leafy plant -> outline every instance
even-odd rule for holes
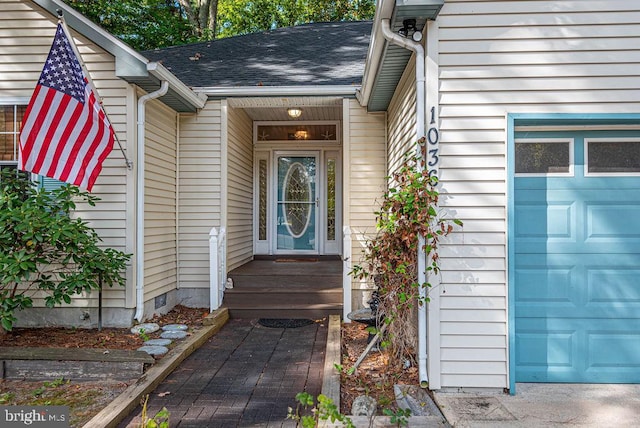
[[[46,381],[42,384],[46,387],[49,388],[55,388],[65,384],[65,383],[69,383],[69,380],[66,381],[62,378],[58,378],[52,381]]]
[[[144,328],[143,328],[139,330],[139,335],[144,342],[148,341],[150,340],[150,336],[146,333]]]
[[[37,388],[31,393],[34,397],[38,397],[42,395],[47,389],[53,389],[70,382],[66,381],[62,378],[58,378],[52,381],[47,381],[43,382],[43,385]]]
[[[149,417],[147,408],[148,400],[149,396],[147,394],[142,401],[141,422],[138,428],[169,428],[169,424],[170,412],[164,407],[159,411],[152,417]]]
[[[416,308],[429,300],[420,291],[431,287],[430,282],[418,283],[417,257],[420,236],[424,238],[423,249],[429,260],[426,270],[427,275],[434,275],[439,273],[438,246],[441,238],[451,233],[456,225],[462,226],[461,220],[443,218],[439,205],[438,178],[430,175],[424,161],[428,147],[423,137],[417,143],[421,156],[406,156],[398,170],[392,174],[388,190],[383,194],[377,215],[377,235],[366,242],[366,250],[362,264],[354,266],[351,274],[358,279],[372,279],[378,290],[380,301],[378,308],[378,318],[387,324],[386,336],[381,343],[382,348],[390,347],[393,366],[399,367],[407,360],[415,362],[417,334],[415,330],[416,320]]]
[[[383,414],[390,417],[390,422],[397,425],[398,427],[403,426],[408,426],[408,420],[411,415],[411,410],[407,408],[408,409],[403,409],[399,408],[394,411],[388,408],[383,410]]]
[[[290,407],[288,411],[287,419],[297,420],[297,426],[301,426],[305,428],[311,428],[318,427],[320,421],[330,421],[331,423],[340,422],[346,427],[351,428],[356,428],[350,418],[340,413],[339,409],[330,398],[322,394],[318,395],[317,402],[312,395],[306,392],[300,392],[296,396],[297,405],[295,411]],[[306,415],[300,414],[305,410],[311,413]]]
[[[0,330],[10,331],[16,319],[14,311],[32,307],[35,294],[44,299],[46,306],[50,308],[63,303],[69,304],[75,295],[97,289],[103,284],[110,286],[114,284],[125,286],[124,271],[130,255],[116,250],[99,246],[101,240],[96,232],[82,218],[74,218],[71,214],[79,201],[94,206],[98,198],[80,190],[76,186],[65,185],[52,191],[37,188],[21,174],[17,174],[15,170],[5,169],[0,176],[0,274]]]
[[[0,394],[0,405],[5,405],[9,403],[15,398],[15,394],[10,392],[7,392]]]

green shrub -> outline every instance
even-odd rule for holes
[[[16,319],[14,311],[32,307],[34,296],[42,297],[47,307],[71,302],[75,295],[97,289],[102,285],[125,285],[124,271],[130,255],[113,249],[99,247],[101,240],[95,231],[83,219],[70,216],[78,201],[94,206],[98,198],[73,186],[66,185],[51,191],[37,188],[22,174],[17,174],[15,170],[4,169],[0,176],[0,324],[4,330],[10,331]]]

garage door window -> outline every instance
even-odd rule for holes
[[[519,139],[515,141],[515,171],[517,176],[573,176],[573,139]]]
[[[587,167],[587,171],[586,175],[597,176],[607,175],[610,176],[635,176],[640,175],[640,139],[585,139],[585,158]]]

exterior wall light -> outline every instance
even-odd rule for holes
[[[294,108],[288,108],[287,111],[288,115],[292,118],[296,118],[300,117],[302,113],[302,109],[293,107]]]
[[[416,24],[416,19],[404,19],[403,22],[403,27],[397,31],[401,36],[406,38],[410,37],[416,42],[421,41],[422,37],[422,33],[417,29]]]

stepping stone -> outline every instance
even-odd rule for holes
[[[139,348],[138,347],[138,351],[143,351],[153,356],[166,354],[168,352],[168,348],[164,346],[143,346]]]
[[[172,343],[172,340],[168,339],[152,339],[145,342],[144,341],[144,346],[167,346]]]
[[[163,332],[164,331],[184,331],[188,330],[188,326],[184,324],[170,324],[162,327]]]
[[[144,323],[135,326],[131,328],[131,332],[134,334],[140,334],[143,330],[145,334],[153,333],[159,330],[160,326],[156,323]]]
[[[187,336],[187,332],[183,331],[163,331],[165,332],[161,333],[160,337],[164,339],[183,339]]]

